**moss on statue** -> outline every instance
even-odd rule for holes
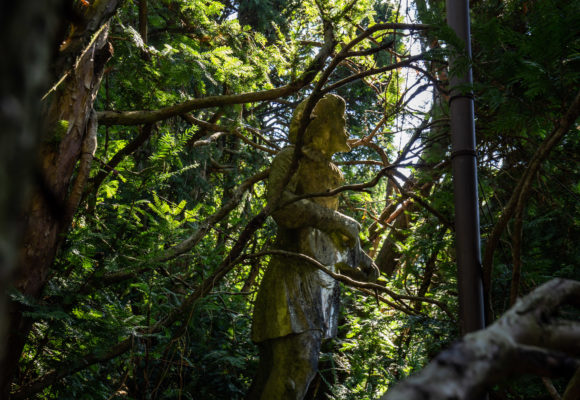
[[[282,150],[273,161],[269,178],[268,201],[272,202],[280,196],[279,204],[286,204],[272,213],[279,227],[275,247],[289,252],[306,254],[334,271],[369,280],[377,279],[378,270],[372,261],[361,249],[358,237],[360,226],[355,220],[337,211],[339,199],[335,196],[323,196],[292,201],[296,196],[324,192],[342,185],[343,175],[330,158],[337,152],[351,150],[347,143],[348,135],[345,129],[345,102],[340,96],[326,95],[314,107],[305,134],[297,169],[286,186],[282,188],[289,172],[295,148],[290,146]],[[339,286],[336,280],[313,266],[306,260],[295,257],[274,255],[265,274],[256,300],[253,318],[252,339],[259,344],[261,356],[259,371],[248,398],[253,399],[302,399],[316,371],[321,339],[336,336],[339,304]],[[293,144],[296,140],[297,126],[304,110],[304,102],[298,106],[291,123],[289,139]]]

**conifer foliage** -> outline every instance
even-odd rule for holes
[[[339,336],[323,344],[320,370],[309,395],[311,399],[374,399],[427,363],[458,337],[457,300],[448,103],[449,56],[462,57],[462,48],[445,24],[444,1],[342,0],[281,1],[277,0],[68,0],[62,10],[60,36],[51,49],[50,80],[42,100],[42,129],[31,204],[25,213],[23,255],[8,294],[10,317],[7,346],[0,364],[0,395],[15,399],[243,399],[257,366],[257,348],[249,341],[252,307],[276,232],[265,195],[270,160],[286,145],[291,113],[302,100],[332,92],[345,98],[352,151],[335,157],[348,185],[338,188],[341,211],[361,222],[361,243],[381,267],[382,275],[375,287],[343,282]],[[580,134],[580,0],[473,0],[472,5],[473,60],[461,59],[458,69],[471,64],[474,76],[484,282],[491,321],[500,317],[520,297],[554,277],[580,280]],[[572,371],[550,381],[531,376],[492,387],[492,399],[542,399],[552,389],[562,394]]]

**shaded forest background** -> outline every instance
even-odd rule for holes
[[[276,229],[265,200],[265,183],[272,158],[285,145],[292,110],[307,96],[333,92],[345,98],[352,151],[335,158],[349,185],[340,189],[341,210],[362,223],[361,241],[382,270],[380,291],[343,285],[339,336],[323,345],[316,399],[373,399],[423,366],[458,337],[456,273],[453,239],[453,198],[450,159],[448,76],[448,56],[462,56],[461,45],[445,24],[444,1],[422,0],[406,3],[375,0],[346,1],[54,0],[0,6],[0,26],[10,56],[2,62],[1,146],[4,168],[0,182],[3,284],[6,288],[0,398],[112,399],[117,398],[242,399],[257,367],[257,350],[249,338],[252,307]],[[580,280],[580,183],[578,117],[580,113],[580,0],[472,0],[473,60],[463,59],[458,68],[473,67],[483,254],[483,276],[490,322],[502,315],[521,296],[554,277]],[[494,386],[491,399],[546,399],[563,392],[569,376],[551,381],[530,375]]]

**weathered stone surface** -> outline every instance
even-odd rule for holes
[[[293,145],[282,150],[274,159],[269,176],[268,200],[272,205],[277,199],[279,207],[272,215],[279,226],[275,246],[279,250],[309,255],[332,271],[367,279],[377,279],[378,273],[372,261],[361,249],[358,236],[360,226],[355,220],[338,212],[338,198],[334,196],[320,196],[292,201],[297,196],[326,192],[341,185],[344,177],[336,165],[331,162],[331,156],[337,152],[349,150],[344,116],[345,104],[343,99],[334,95],[327,95],[315,105],[306,133],[297,169],[285,187],[295,149]],[[261,369],[267,368],[265,358],[276,360],[276,365],[288,364],[288,371],[275,373],[260,371],[249,398],[302,399],[317,368],[318,350],[321,339],[336,336],[339,299],[339,285],[337,281],[305,260],[292,256],[273,255],[264,277],[256,301],[253,319],[252,340],[261,346]],[[304,102],[296,110],[290,129],[290,142],[296,142],[296,122],[302,115]],[[294,344],[313,340],[318,343],[307,346]]]

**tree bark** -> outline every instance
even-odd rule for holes
[[[530,373],[542,376],[570,376],[580,365],[580,360],[574,357],[580,356],[580,325],[576,322],[555,320],[554,315],[561,306],[568,305],[580,306],[580,282],[555,279],[538,288],[522,299],[491,326],[486,329],[466,335],[461,341],[439,355],[426,367],[416,375],[405,380],[386,393],[380,400],[417,400],[421,399],[440,400],[447,399],[466,400],[477,398],[493,385],[516,374]]]
[[[78,206],[81,194],[90,170],[90,166],[96,145],[96,119],[92,108],[100,85],[105,64],[112,54],[112,48],[107,41],[108,30],[106,24],[119,5],[119,0],[102,0],[80,9],[68,9],[69,14],[75,17],[68,30],[68,36],[59,48],[57,40],[49,44],[41,41],[46,47],[45,51],[49,52],[57,46],[54,75],[58,78],[57,82],[43,98],[43,111],[40,117],[42,134],[35,165],[38,184],[33,190],[30,202],[25,212],[22,246],[17,262],[17,272],[12,286],[23,296],[33,300],[38,299],[46,282],[52,264],[63,235],[68,228]],[[32,323],[31,319],[23,317],[24,305],[14,301],[8,304],[9,321],[6,342],[7,351],[0,360],[0,398],[7,398],[12,380],[17,370],[18,362]],[[28,5],[30,9],[38,9],[37,3]],[[44,20],[45,15],[37,15],[39,21]],[[35,93],[37,103],[41,93]],[[42,7],[49,15],[56,10],[48,11]],[[13,21],[21,21],[15,15]]]
[[[148,0],[139,0],[138,4],[139,10],[139,32],[144,44],[147,45],[148,41],[148,23],[147,19],[148,15]]]
[[[8,384],[3,378],[8,374],[7,366],[3,361],[11,350],[7,341],[8,327],[6,290],[10,286],[18,261],[18,251],[24,227],[22,219],[29,198],[34,176],[34,157],[37,144],[41,134],[40,116],[41,110],[39,99],[48,86],[50,80],[49,66],[52,62],[54,56],[50,50],[57,41],[57,33],[61,20],[63,0],[48,0],[40,2],[33,0],[0,2],[0,36],[3,40],[2,44],[2,61],[0,65],[0,124],[2,131],[0,135],[0,205],[0,398],[7,398]]]
[[[523,231],[523,203],[521,203],[521,208],[519,204],[515,212],[512,237],[512,257],[513,261],[512,278],[510,293],[510,306],[514,305],[519,295],[519,291],[521,274],[521,251]]]

